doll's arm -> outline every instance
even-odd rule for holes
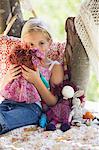
[[[70,113],[68,121],[70,123],[74,115],[74,111],[73,109]]]

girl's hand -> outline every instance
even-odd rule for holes
[[[1,82],[0,89],[1,89],[6,85],[13,80],[18,78],[19,76],[20,78],[21,68],[21,67],[14,64],[12,66],[11,64],[6,74],[2,80]]]
[[[35,83],[39,78],[40,80],[39,70],[37,68],[37,71],[35,71],[29,68],[24,65],[22,65],[22,76],[29,82],[33,84],[35,84]]]
[[[14,79],[16,79],[20,76],[21,70],[21,66],[18,66],[14,64],[12,65],[10,65],[10,67],[7,72],[4,78],[4,80],[8,83]]]

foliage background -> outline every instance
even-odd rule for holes
[[[22,9],[23,11],[23,15],[25,19],[29,19],[27,18],[32,17],[32,13],[29,10],[31,6],[32,6],[35,11],[37,15],[38,16],[43,19],[49,24],[50,24],[50,29],[54,40],[57,41],[65,41],[66,37],[66,34],[64,26],[65,26],[65,22],[67,18],[67,17],[76,16],[79,11],[80,6],[81,2],[81,0],[24,0],[27,1],[26,6],[23,5]],[[94,74],[93,70],[91,69],[90,75],[90,79],[87,92],[87,99],[93,101],[99,101],[99,85]]]

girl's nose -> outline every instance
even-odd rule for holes
[[[33,46],[34,49],[39,49],[39,45],[35,44]]]

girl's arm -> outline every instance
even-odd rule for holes
[[[50,81],[51,85],[52,84],[58,85],[59,84],[63,81],[64,75],[64,73],[63,68],[61,64],[55,64],[52,69],[52,73]]]
[[[40,78],[41,77],[37,74],[38,73],[34,71],[23,65],[22,74],[25,79],[34,85],[40,94],[42,98],[48,105],[55,105],[57,101],[57,99],[46,87]],[[59,64],[58,67],[56,64],[55,66],[57,67],[53,67],[51,78],[51,82],[54,83],[58,83],[63,80],[62,79],[61,77],[58,76],[62,75],[63,77],[61,70],[62,72],[62,69]],[[56,76],[55,78],[54,72],[56,75]],[[55,79],[56,77],[58,79]]]
[[[1,81],[0,86],[0,90],[1,90],[10,82],[14,79],[18,78],[20,75],[19,75],[21,72],[21,67],[14,64],[12,66],[11,64],[6,74],[2,80]]]

